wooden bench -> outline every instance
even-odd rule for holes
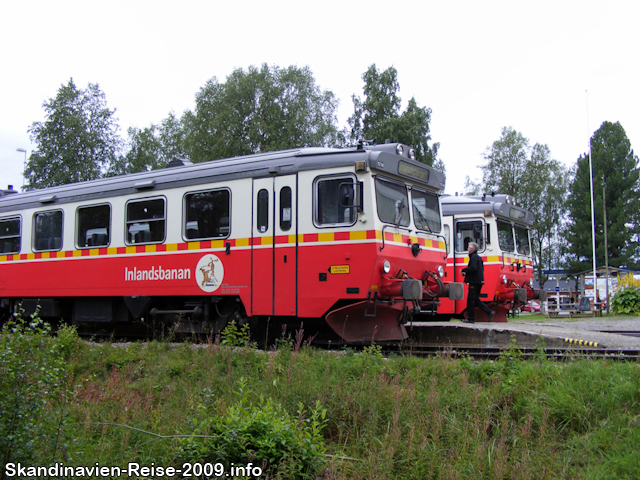
[[[593,310],[594,316],[601,317],[602,315],[602,309],[603,305],[601,302],[597,302],[593,304]]]
[[[556,318],[562,316],[567,316],[570,318],[593,317],[602,317],[602,305],[599,303],[595,303],[593,307],[587,310],[582,309],[578,309],[573,305],[570,306],[573,308],[559,309],[557,307],[549,308],[547,312],[548,314],[548,318]]]
[[[577,310],[571,310],[569,314],[570,319],[571,318],[590,317],[595,317],[598,315],[597,314],[596,310],[587,311]]]
[[[548,308],[547,312],[548,316],[548,318],[553,318],[561,316],[568,316],[570,311],[569,310],[561,309],[556,308],[558,307],[554,307],[552,308]]]

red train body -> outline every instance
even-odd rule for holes
[[[184,163],[172,168],[21,193],[4,192],[0,198],[0,309],[5,317],[24,308],[28,313],[38,306],[43,317],[60,317],[75,324],[124,325],[140,319],[152,329],[162,325],[189,331],[218,331],[232,318],[262,326],[267,318],[294,319],[329,324],[340,337],[350,342],[406,339],[404,324],[416,314],[437,314],[442,298],[462,299],[462,285],[443,278],[447,248],[442,234],[439,193],[445,185],[442,174],[410,158],[408,147],[394,143],[345,149],[314,148],[276,152],[196,164]]]

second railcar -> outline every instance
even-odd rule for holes
[[[469,242],[476,242],[480,247],[478,253],[484,261],[484,285],[482,289],[481,299],[495,312],[493,322],[506,322],[509,312],[515,312],[530,299],[544,297],[545,293],[533,289],[532,284],[534,273],[529,231],[530,227],[533,223],[533,214],[515,204],[509,195],[491,194],[480,196],[446,196],[442,198],[444,233],[447,238],[447,278],[452,281],[463,281],[461,270],[468,264],[468,254],[467,249]],[[456,318],[464,318],[466,311],[466,300],[444,300],[438,313]],[[479,309],[475,310],[476,321],[486,321],[486,315]]]

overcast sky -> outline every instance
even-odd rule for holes
[[[0,187],[21,186],[24,156],[17,148],[33,149],[27,130],[34,121],[44,121],[43,102],[53,97],[72,76],[79,89],[96,82],[106,96],[108,107],[115,109],[123,138],[129,126],[145,127],[161,121],[172,111],[179,115],[194,107],[194,95],[214,75],[222,82],[235,69],[252,65],[309,66],[320,88],[333,91],[340,100],[338,119],[342,127],[353,110],[351,94],[362,96],[362,75],[373,62],[381,70],[394,66],[397,70],[403,109],[410,98],[432,109],[431,135],[447,168],[446,193],[462,192],[465,176],[480,180],[484,150],[499,138],[503,126],[511,126],[534,143],[548,144],[553,157],[569,166],[588,149],[588,138],[604,121],[621,122],[637,154],[640,144],[640,74],[638,25],[640,1],[579,1],[384,1],[204,1],[37,1],[2,2],[0,7],[2,59],[0,82]]]

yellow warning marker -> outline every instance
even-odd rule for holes
[[[563,340],[567,343],[579,345],[581,346],[598,347],[598,343],[597,342],[581,340],[568,338],[566,338]]]

